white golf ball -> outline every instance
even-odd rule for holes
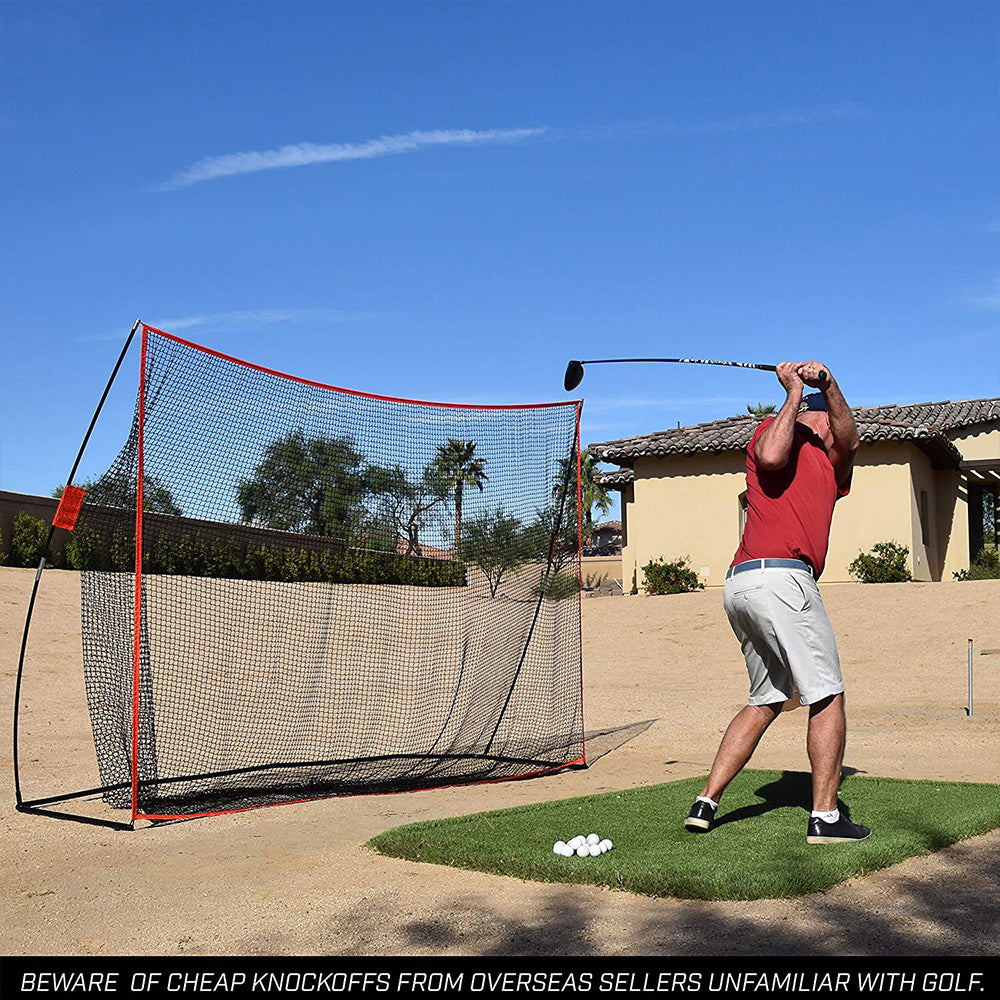
[[[562,840],[556,841],[553,847],[553,852],[557,854],[561,854],[566,845]]]
[[[582,857],[586,857],[590,856],[591,852],[589,846],[585,844],[579,846],[576,850],[577,856]]]
[[[566,845],[561,852],[564,857],[572,857],[576,851],[572,848]]]
[[[600,843],[601,839],[596,833],[592,833],[586,838],[588,845],[592,846]]]
[[[613,842],[609,839],[605,842],[607,842],[607,850],[611,850],[614,846]]]

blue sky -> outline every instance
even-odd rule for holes
[[[814,358],[827,362],[854,405],[1000,395],[1000,186],[997,126],[998,6],[993,2],[515,3],[7,2],[0,9],[0,190],[2,194],[0,488],[45,493],[64,480],[121,344],[136,317],[224,352],[315,380],[402,397],[479,403],[564,399],[561,376],[569,358],[664,355],[768,362]],[[781,402],[773,375],[731,369],[649,365],[592,368],[583,383],[585,444],[731,415],[758,400]],[[137,376],[135,356],[124,370],[77,478],[103,471],[127,431]]]

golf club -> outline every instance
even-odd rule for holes
[[[628,358],[626,359],[601,359],[584,361],[572,360],[568,363],[564,379],[564,385],[565,391],[570,392],[581,383],[584,373],[584,365],[591,364],[648,362],[669,363],[701,364],[748,368],[772,372],[776,371],[776,366],[772,365],[730,361],[705,360],[701,359],[663,358]],[[818,377],[818,381],[824,381],[827,377],[826,371],[820,370]]]

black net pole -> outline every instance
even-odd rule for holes
[[[130,432],[113,462],[82,497],[74,536],[80,563],[84,679],[104,805],[154,823],[337,795],[386,792],[525,777],[580,762],[583,747],[579,625],[579,511],[572,517],[573,466],[579,475],[579,404],[569,402],[481,406],[412,400],[345,389],[268,369],[141,325],[145,346],[140,390]],[[24,802],[24,811],[40,811],[83,792]],[[561,570],[576,555],[575,579]]]
[[[26,648],[32,616],[42,573],[45,567],[56,525],[52,524],[49,529],[42,555],[36,573],[30,597],[23,631],[17,670],[13,714],[13,762],[16,802],[17,809],[22,810],[25,804],[21,792],[19,776],[18,733],[19,709],[23,670]],[[141,324],[140,320],[136,319],[129,333],[92,418],[66,482],[64,490],[71,485],[98,419],[101,411],[135,335]]]

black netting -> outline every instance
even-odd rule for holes
[[[82,574],[84,660],[87,695],[105,799],[117,807],[132,805],[132,759],[137,759],[138,815],[179,816],[331,794],[399,790],[519,776],[581,760],[582,745],[575,404],[508,408],[454,407],[377,398],[302,382],[212,354],[157,332],[147,331],[144,380],[130,437],[108,472],[89,490],[71,543]],[[142,558],[137,715],[134,723],[135,617],[135,521],[141,436],[143,479]]]

